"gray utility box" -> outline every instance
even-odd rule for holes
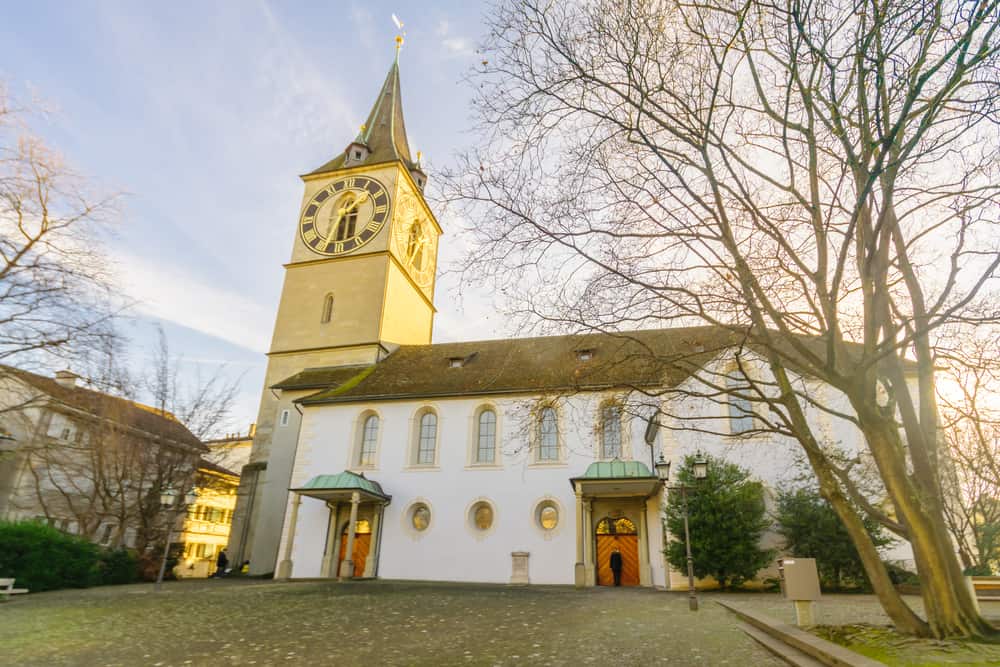
[[[794,600],[816,601],[820,599],[820,587],[815,558],[808,558],[786,557],[779,561],[779,571],[782,583],[782,589],[785,599]]]

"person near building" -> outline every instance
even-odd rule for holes
[[[610,560],[609,564],[614,578],[614,586],[620,586],[621,584],[622,565],[623,563],[621,554],[618,548],[615,548],[610,555]]]

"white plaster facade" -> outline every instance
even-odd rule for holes
[[[582,476],[590,464],[599,459],[598,409],[612,393],[576,394],[559,400],[560,462],[536,463],[530,445],[532,407],[542,396],[474,396],[432,400],[403,400],[311,406],[304,407],[290,488],[298,488],[317,475],[351,470],[379,483],[392,500],[383,510],[376,565],[369,566],[365,572],[382,578],[507,583],[513,578],[512,553],[528,553],[529,582],[533,584],[574,584],[580,536],[585,549],[593,549],[593,527],[604,515],[625,516],[638,525],[642,586],[687,586],[682,573],[671,573],[663,557],[662,488],[647,498],[594,499],[587,527],[579,527],[585,520],[577,515],[577,500],[571,479]],[[799,444],[775,434],[738,438],[661,428],[652,453],[643,438],[647,422],[640,416],[623,416],[622,458],[642,461],[652,470],[651,461],[661,454],[677,466],[685,455],[701,452],[727,459],[748,469],[772,491],[802,475],[797,463]],[[322,569],[330,511],[323,500],[303,496],[297,517],[288,575],[295,578],[327,576]],[[475,417],[484,404],[492,407],[498,414],[496,466],[471,464],[476,443]],[[429,408],[439,416],[436,464],[425,466],[412,465],[416,418]],[[860,433],[845,422],[836,423],[816,410],[817,432],[847,449],[861,451]],[[370,413],[380,417],[375,465],[357,466],[361,424]],[[724,426],[727,407],[704,399],[684,398],[672,400],[668,410],[675,415],[718,416]],[[469,512],[477,501],[487,501],[494,510],[493,524],[487,532],[476,529]],[[538,526],[537,508],[545,499],[556,503],[560,514],[557,528],[547,531]],[[431,509],[431,525],[421,533],[412,528],[409,509],[418,501]],[[281,548],[288,546],[293,493],[289,495]],[[337,532],[342,530],[348,514],[342,510]],[[584,585],[593,585],[593,569],[585,575]],[[593,550],[586,555],[593,566]]]

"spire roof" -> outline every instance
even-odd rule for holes
[[[359,133],[352,143],[362,144],[368,148],[368,154],[364,161],[367,165],[396,160],[400,160],[409,168],[414,166],[408,143],[403,115],[397,50],[396,56],[369,114]],[[342,153],[307,175],[322,173],[338,169],[344,166],[346,152]]]

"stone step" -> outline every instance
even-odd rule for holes
[[[744,623],[739,623],[738,627],[746,634],[770,652],[793,667],[824,667],[824,664],[814,659],[808,655],[783,642],[772,637],[764,632]]]
[[[883,663],[854,652],[846,648],[811,634],[797,627],[778,621],[767,616],[730,602],[716,600],[718,604],[733,613],[747,624],[764,633],[774,640],[779,641],[809,656],[823,665],[834,667],[885,667]]]

